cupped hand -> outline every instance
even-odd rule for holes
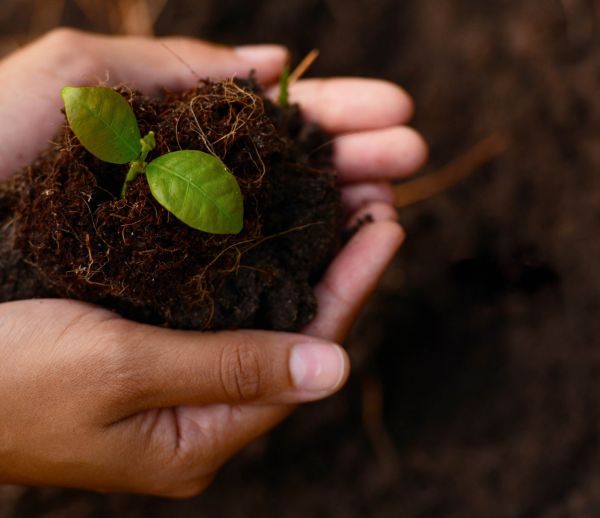
[[[348,356],[333,342],[341,342],[404,237],[397,223],[390,181],[414,172],[425,160],[426,147],[420,135],[405,126],[412,113],[412,101],[402,89],[387,82],[361,79],[302,80],[291,87],[291,101],[299,102],[307,119],[317,122],[334,136],[334,154],[349,222],[369,212],[376,222],[362,226],[333,262],[316,289],[320,312],[302,335],[259,331],[204,333],[167,330],[131,322],[99,308],[74,301],[36,300],[0,304],[0,482],[81,487],[95,490],[149,493],[167,496],[190,496],[204,489],[219,468],[235,452],[282,420],[295,404],[327,397],[343,386],[349,370]],[[276,80],[288,55],[283,48],[272,45],[230,48],[184,38],[151,39],[106,37],[62,29],[51,33],[0,62],[0,177],[6,177],[36,157],[62,125],[60,93],[62,86],[125,82],[149,93],[163,86],[174,90],[192,87],[199,77],[245,76],[253,68],[259,80],[275,96]]]

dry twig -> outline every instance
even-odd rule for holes
[[[510,144],[509,136],[503,132],[496,132],[479,143],[449,164],[435,172],[401,184],[395,187],[396,201],[396,206],[400,208],[412,205],[418,202],[428,199],[449,189],[478,170],[484,165],[492,161],[507,150]]]
[[[288,81],[289,85],[293,84],[301,78],[317,59],[320,53],[319,49],[314,49],[309,52],[296,68],[290,75]]]

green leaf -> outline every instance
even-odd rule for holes
[[[217,234],[237,234],[243,229],[243,198],[237,181],[218,157],[198,151],[178,151],[161,156],[148,164],[146,175],[152,194],[160,204],[189,226],[202,231]]]
[[[127,101],[118,93],[111,88],[101,87],[64,87],[61,92],[69,125],[83,146],[91,153],[103,161],[118,164],[124,164],[137,159],[141,152],[140,133],[139,127],[132,109]]]

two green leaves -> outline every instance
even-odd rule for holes
[[[152,194],[158,202],[180,220],[192,228],[215,234],[237,234],[243,229],[243,199],[238,182],[220,159],[212,155],[195,150],[177,151],[160,156],[149,163],[145,161],[149,148],[142,143],[154,142],[153,136],[142,139],[137,120],[128,102],[118,93],[112,89],[103,87],[64,87],[61,92],[69,125],[83,146],[92,154],[103,161],[116,164],[130,164],[130,172],[145,174]]]

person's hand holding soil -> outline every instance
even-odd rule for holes
[[[83,487],[96,490],[138,492],[174,496],[194,495],[209,483],[220,466],[238,450],[282,420],[296,404],[325,397],[340,389],[348,374],[349,362],[344,351],[332,343],[341,341],[402,241],[389,181],[415,171],[423,162],[427,151],[419,134],[404,126],[412,112],[411,100],[399,87],[380,81],[356,79],[304,80],[291,87],[291,101],[300,103],[305,116],[335,135],[334,154],[342,185],[342,196],[349,224],[367,213],[376,221],[361,227],[330,266],[315,290],[319,305],[318,314],[302,335],[261,331],[233,331],[206,333],[175,331],[131,322],[99,307],[67,300],[35,300],[3,303],[0,312],[0,482]],[[202,77],[232,77],[256,69],[258,80],[276,95],[276,81],[288,54],[277,46],[227,48],[189,39],[150,40],[135,38],[112,38],[59,29],[20,51],[0,63],[0,157],[0,176],[6,177],[36,157],[62,125],[60,90],[65,85],[125,82],[147,93],[163,87],[175,90],[192,87],[198,78],[182,65],[184,61]]]

